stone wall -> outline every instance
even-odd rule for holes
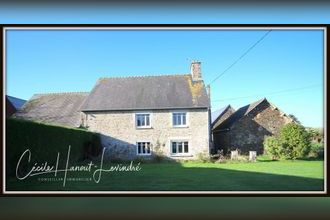
[[[263,102],[256,108],[250,112],[250,113],[234,123],[229,131],[225,131],[221,132],[220,137],[220,146],[226,150],[224,151],[239,149],[242,154],[247,154],[249,150],[257,151],[258,154],[262,154],[264,151],[263,143],[266,136],[270,136],[278,134],[281,127],[286,124],[292,122],[292,120],[267,102]]]
[[[143,111],[151,114],[151,128],[136,128],[135,123],[135,113],[139,113],[141,112],[123,111],[99,112],[86,113],[86,124],[89,130],[101,133],[103,145],[107,148],[106,153],[107,158],[129,159],[133,159],[137,157],[149,158],[155,155],[156,152],[161,154],[168,158],[177,159],[196,159],[200,153],[209,157],[209,117],[207,109],[198,109],[194,110],[187,110],[187,117],[188,127],[178,128],[174,128],[172,125],[172,112],[176,112],[178,111],[166,110]],[[172,156],[170,150],[170,140],[185,140],[189,141],[189,155],[181,156]],[[137,156],[136,142],[143,141],[151,142],[151,156]]]

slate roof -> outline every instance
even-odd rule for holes
[[[215,112],[214,113],[214,117],[212,122],[211,125],[212,130],[216,129],[219,125],[220,125],[235,112],[235,109],[230,106],[232,105],[227,105],[227,106]]]
[[[226,106],[215,111],[211,113],[211,122],[212,124],[216,121],[214,120],[217,120],[219,116],[220,118],[222,114],[226,112],[225,111],[231,106],[229,105]]]
[[[22,109],[15,113],[12,117],[19,118],[46,123],[54,124],[72,127],[79,127],[81,120],[81,107],[89,93],[72,93],[60,93],[38,94],[34,95],[32,98],[23,105]]]
[[[15,108],[15,109],[19,109],[23,106],[26,101],[26,100],[21,99],[7,95],[6,96],[11,103]]]
[[[237,121],[248,114],[249,113],[254,109],[260,104],[265,101],[267,101],[268,102],[266,98],[264,98],[248,105],[244,106],[240,108],[236,111],[230,116],[222,123],[216,128],[217,130],[221,129],[225,129],[230,128],[233,124],[233,123]]]
[[[192,81],[191,74],[184,74],[180,75],[168,75],[152,76],[130,77],[106,78],[99,79],[82,107],[82,111],[94,111],[117,110],[141,110],[146,109],[150,110],[157,109],[169,109],[192,108],[205,108],[209,107],[209,99],[203,81]]]

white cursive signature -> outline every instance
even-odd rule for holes
[[[20,166],[22,166],[22,161],[26,160],[30,165],[31,161],[31,153],[30,149],[25,150],[20,157],[17,164],[16,169],[16,176],[19,180],[23,180],[29,177],[46,174],[53,173],[56,178],[58,172],[64,172],[63,186],[64,188],[66,184],[67,174],[69,172],[93,172],[92,176],[95,183],[101,182],[102,172],[123,172],[131,171],[136,172],[141,170],[140,162],[134,165],[132,160],[129,165],[125,165],[121,164],[113,165],[106,169],[103,168],[104,164],[104,158],[105,148],[103,148],[99,168],[93,171],[92,168],[97,168],[98,166],[91,161],[88,164],[79,166],[69,166],[70,151],[71,147],[69,144],[67,153],[65,169],[58,169],[59,163],[60,153],[57,153],[56,165],[49,165],[47,161],[39,165],[38,163],[34,163],[30,169],[25,174],[21,175],[19,174]]]

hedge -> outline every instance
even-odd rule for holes
[[[71,146],[69,162],[73,164],[83,160],[90,156],[96,156],[99,154],[101,147],[101,142],[99,134],[80,129],[71,128],[45,124],[17,119],[6,119],[6,169],[7,175],[15,175],[17,162],[25,150],[30,149],[31,153],[31,162],[29,165],[30,168],[36,161],[40,165],[47,161],[49,165],[56,165],[57,154],[60,153],[59,162],[59,168],[60,168],[65,166],[69,145]]]

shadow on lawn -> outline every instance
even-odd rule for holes
[[[187,190],[191,189],[196,190],[206,190],[229,191],[322,191],[324,188],[324,183],[323,179],[294,176],[279,174],[272,174],[257,172],[243,171],[220,168],[184,168],[184,172],[191,177],[196,176],[197,178],[190,182],[186,183],[185,187],[178,187],[182,190]]]
[[[94,182],[67,182],[66,188],[63,188],[61,182],[55,182],[41,183],[34,179],[28,180],[26,183],[12,180],[7,183],[7,190],[43,190],[45,191],[50,190],[63,191],[61,190],[78,191],[171,191],[323,191],[323,179],[311,178],[294,176],[277,174],[272,174],[256,172],[234,170],[218,167],[186,167],[185,164],[175,163],[148,163],[142,165],[143,169],[139,172],[135,173],[125,172],[121,172],[103,173],[101,182],[97,184]],[[106,164],[105,168],[110,166],[112,164]],[[73,177],[70,173],[68,177]],[[83,177],[81,176],[73,176],[76,177]],[[86,173],[83,175],[86,177]]]
[[[71,191],[150,191],[319,191],[323,190],[323,179],[310,178],[278,174],[272,174],[239,170],[234,170],[223,168],[224,164],[214,164],[197,166],[176,162],[170,157],[164,158],[173,161],[169,162],[156,163],[148,162],[142,162],[142,171],[133,173],[131,172],[106,172],[102,173],[102,180],[98,183],[91,181],[84,182],[80,181],[68,181],[64,188],[61,181],[42,181],[38,180],[38,176],[21,181],[13,177],[7,176],[6,181],[6,190],[29,191],[52,191],[50,190],[60,191],[64,190]],[[136,146],[132,144],[116,139],[104,136],[109,141],[104,144],[111,149],[108,153],[112,159],[113,163],[106,162],[103,168],[107,169],[112,165],[116,165],[115,161],[117,154],[136,155]],[[74,172],[69,174],[68,178],[84,178],[92,176],[93,172]],[[269,167],[269,173],[273,170],[269,163],[272,160],[263,160],[257,165]],[[70,165],[79,165],[78,161],[70,161]],[[43,163],[47,158],[37,158]],[[29,169],[37,160],[29,163]],[[50,173],[47,177],[54,177]],[[157,154],[151,151],[151,155]],[[292,172],[294,175],[294,168]],[[122,146],[125,146],[124,150]]]
[[[299,158],[295,160],[283,159],[274,160],[270,159],[257,159],[258,162],[268,162],[283,161],[324,161],[324,159],[322,158],[315,158],[312,157],[308,158]]]

